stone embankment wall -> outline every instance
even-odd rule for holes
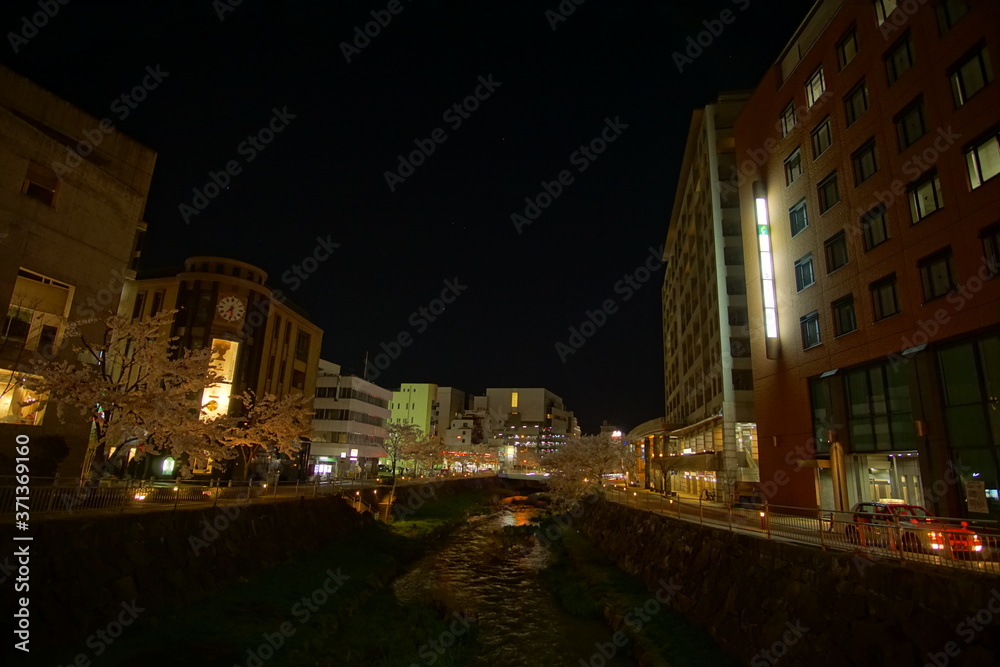
[[[13,587],[18,568],[17,558],[0,553],[10,597],[29,597],[33,639],[56,633],[62,638],[85,637],[121,613],[123,603],[137,602],[145,618],[176,604],[208,596],[222,584],[255,575],[266,568],[285,562],[299,553],[314,550],[375,520],[370,514],[361,514],[340,499],[323,497],[242,505],[222,505],[201,510],[153,511],[140,514],[88,516],[84,512],[31,522],[31,542],[12,542],[13,525],[0,525],[0,541],[19,548],[29,544],[30,564],[29,592],[14,594]],[[410,486],[397,495],[420,507],[431,499],[498,484],[496,479],[453,479],[433,484],[433,494]],[[370,504],[375,495],[369,490],[361,493]]]
[[[591,504],[573,524],[626,571],[642,577],[652,591],[670,581],[680,587],[668,604],[710,630],[719,643],[752,667],[768,667],[780,661],[782,667],[846,666],[885,667],[965,665],[974,666],[1000,665],[1000,578],[958,571],[898,565],[887,561],[874,561],[858,553],[830,552],[718,530],[606,502]]]

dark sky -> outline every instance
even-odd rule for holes
[[[76,2],[67,4],[15,53],[8,34],[0,48],[2,62],[159,152],[147,209],[143,269],[178,265],[187,255],[221,255],[256,264],[324,329],[323,356],[360,375],[364,358],[406,331],[414,339],[375,381],[393,390],[402,382],[433,382],[479,393],[489,386],[544,386],[562,396],[588,432],[605,420],[626,429],[663,414],[660,268],[635,291],[624,283],[664,241],[691,111],[712,101],[720,90],[755,87],[809,8],[808,2],[619,0],[557,1],[399,0],[399,14],[385,14],[388,1],[270,3],[261,0],[162,2]],[[242,168],[225,189],[187,223],[178,208],[232,159]],[[573,179],[538,218],[518,232],[511,218],[565,169]],[[439,127],[447,138],[392,192],[384,175]],[[555,347],[609,298],[618,308],[580,349],[561,358]],[[735,17],[681,73],[672,58],[726,9]],[[341,245],[298,287],[288,271],[317,249],[317,236]],[[169,74],[125,117],[119,97],[141,83],[149,65]],[[352,41],[376,11],[392,18],[348,64],[340,43]],[[455,279],[467,288],[432,322],[422,324],[410,315],[427,306]],[[476,91],[480,76],[500,83],[459,126],[448,110]],[[0,11],[4,34],[22,31],[22,17],[39,11],[37,1],[9,0]],[[294,118],[256,155],[244,142],[285,108]],[[628,126],[595,160],[572,154],[600,135],[608,119]],[[576,10],[563,21],[550,18],[560,6]]]

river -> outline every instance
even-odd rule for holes
[[[498,667],[533,665],[578,667],[590,663],[598,642],[609,642],[613,631],[601,621],[576,617],[566,612],[540,579],[539,574],[550,562],[550,552],[533,539],[518,541],[512,546],[505,546],[499,534],[505,526],[527,526],[539,511],[530,507],[505,507],[492,514],[477,516],[455,531],[394,583],[395,593],[400,602],[427,604],[477,616],[479,629],[475,665]],[[614,667],[634,664],[631,659],[617,655],[609,660],[598,659],[594,663]]]

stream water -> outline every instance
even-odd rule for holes
[[[576,617],[567,613],[539,578],[539,572],[549,564],[549,551],[533,539],[505,547],[499,535],[504,527],[528,525],[537,511],[532,507],[507,507],[488,515],[473,517],[468,524],[455,531],[438,547],[419,561],[393,584],[399,601],[426,603],[478,617],[478,638],[475,665],[498,667],[533,665],[552,667],[589,665],[597,650],[595,643],[610,641],[612,630],[601,621]],[[592,663],[610,666],[633,665],[632,660],[618,655],[607,661],[602,655]]]

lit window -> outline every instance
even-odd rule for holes
[[[805,84],[808,107],[812,107],[818,101],[826,89],[824,75],[822,66],[820,66]]]
[[[840,69],[843,69],[854,57],[858,51],[858,47],[856,30],[852,27],[850,31],[841,39],[837,46],[838,58]]]
[[[955,289],[953,254],[949,247],[919,262],[924,299],[925,303],[948,294]]]
[[[910,146],[926,133],[926,128],[923,97],[921,97],[906,107],[897,115],[895,122],[900,152]]]
[[[791,236],[795,236],[806,228],[808,224],[805,198],[789,210],[789,216],[791,227]]]
[[[801,151],[797,149],[785,160],[784,165],[786,180],[786,185],[789,185],[795,181],[802,173]]]
[[[868,180],[877,171],[876,154],[876,147],[875,140],[872,139],[867,142],[852,155],[852,160],[855,180],[855,184],[858,185]]]
[[[910,187],[909,195],[911,212],[911,221],[915,223],[925,218],[943,207],[943,201],[939,179],[935,170]]]
[[[884,203],[880,204],[862,216],[859,222],[864,233],[865,248],[867,252],[889,239],[886,218],[886,207]]]
[[[814,158],[815,159],[821,155],[829,148],[832,143],[832,136],[830,118],[826,117],[812,133],[812,139]]]
[[[820,214],[825,213],[836,204],[840,201],[837,175],[836,170],[820,182],[817,187],[819,196]]]
[[[1000,174],[1000,134],[995,134],[987,139],[972,146],[965,152],[971,188],[975,189],[980,187],[984,182]]]
[[[832,303],[831,305],[834,322],[835,336],[840,336],[857,330],[856,318],[853,295],[849,295]]]
[[[880,27],[882,25],[897,7],[897,0],[876,0],[875,4],[877,23]]]
[[[899,313],[900,311],[897,293],[897,280],[894,273],[870,285],[874,312],[874,317],[875,321],[885,319]]]
[[[885,57],[885,64],[887,72],[889,86],[893,85],[906,72],[912,67],[915,62],[915,57],[911,37],[908,32],[888,51]]]
[[[846,112],[847,125],[851,127],[869,107],[869,100],[866,82],[863,80],[858,84],[847,95],[844,100]]]
[[[803,349],[808,349],[821,343],[820,333],[819,314],[815,311],[800,318],[800,325]]]
[[[796,115],[794,106],[794,102],[790,102],[781,115],[782,137],[787,136],[796,124]]]
[[[843,230],[838,233],[826,241],[824,245],[827,264],[827,272],[831,273],[842,267],[848,263],[848,253],[845,233]]]
[[[161,468],[162,474],[167,475],[174,473],[175,459],[171,457],[168,457],[163,460]]]
[[[795,274],[797,291],[800,291],[814,284],[815,280],[813,260],[812,254],[808,254],[794,263],[794,270]]]
[[[950,76],[954,100],[956,107],[960,107],[993,80],[993,73],[987,48],[983,46],[953,68]]]
[[[512,392],[511,395],[511,407],[513,408],[517,408],[518,406],[518,392]]]

